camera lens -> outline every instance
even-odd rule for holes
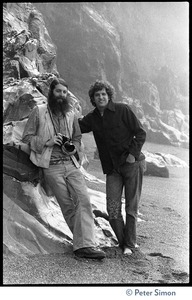
[[[65,143],[66,142],[68,141],[68,138],[67,137],[63,135],[62,137],[62,141],[64,145]]]
[[[68,141],[64,143],[64,145],[65,149],[69,152],[71,152],[75,150],[75,146],[71,143]]]

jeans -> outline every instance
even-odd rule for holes
[[[76,168],[71,161],[66,161],[62,164],[54,165],[50,165],[49,169],[43,169],[44,176],[47,183],[50,187],[57,200],[62,212],[63,216],[73,235],[73,251],[85,247],[95,247],[94,224],[94,219],[92,211],[92,208],[87,190],[87,187],[83,176],[79,169]]]
[[[109,217],[109,222],[118,240],[120,248],[127,247],[131,249],[134,249],[136,245],[136,230],[138,211],[138,207],[141,194],[143,177],[144,170],[145,164],[145,160],[140,161],[136,161],[135,163],[130,163],[126,162],[125,164],[120,166],[119,168],[106,176],[106,186],[107,206],[107,210]],[[122,197],[123,187],[125,194],[125,220],[123,219],[122,212]]]

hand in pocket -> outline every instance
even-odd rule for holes
[[[130,153],[127,157],[126,162],[133,163],[135,162],[135,157],[131,154]]]

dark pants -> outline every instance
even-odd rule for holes
[[[131,249],[135,248],[136,244],[136,230],[138,211],[138,207],[141,194],[145,160],[140,161],[136,161],[135,163],[126,163],[118,168],[118,169],[107,175],[106,180],[107,207],[107,211],[109,215],[109,221],[112,228],[118,240],[120,247],[127,247]],[[123,187],[125,194],[125,220],[123,219],[122,212],[122,197]]]

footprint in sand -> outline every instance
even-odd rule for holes
[[[163,210],[170,212],[171,212],[177,217],[181,217],[181,215],[179,214],[173,209],[169,207],[163,207]]]

